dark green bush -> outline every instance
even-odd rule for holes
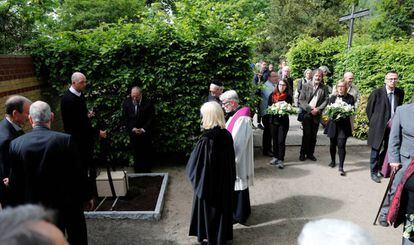
[[[69,82],[71,74],[75,71],[80,71],[85,74],[91,87],[87,95],[90,107],[95,109],[97,115],[93,122],[110,130],[112,145],[111,157],[117,161],[126,162],[130,156],[124,152],[129,140],[122,128],[121,109],[122,102],[126,97],[131,86],[138,85],[143,88],[144,96],[153,101],[156,107],[154,138],[154,145],[157,152],[183,152],[188,153],[200,133],[200,116],[199,109],[207,95],[210,82],[214,79],[222,80],[226,89],[236,89],[244,104],[251,104],[252,72],[248,62],[251,55],[251,42],[241,28],[235,28],[233,22],[207,22],[199,16],[199,22],[192,22],[190,18],[174,19],[173,25],[166,15],[151,13],[139,24],[110,25],[102,26],[98,29],[80,32],[62,32],[49,37],[42,37],[32,44],[32,53],[38,73],[53,87],[57,94],[61,94]],[[186,11],[202,11],[199,7],[192,10],[187,8]]]

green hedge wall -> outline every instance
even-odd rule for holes
[[[346,47],[347,40],[345,36],[330,38],[322,42],[314,38],[306,37],[299,39],[289,51],[287,55],[289,64],[291,66],[293,76],[297,77],[301,77],[303,72],[307,67],[313,69],[323,65],[327,65],[333,74],[334,81],[341,79],[345,71],[350,71],[354,73],[355,78],[354,82],[359,89],[361,94],[366,97],[376,88],[383,86],[385,75],[387,71],[394,70],[398,72],[399,76],[399,87],[405,89],[405,102],[410,101],[414,93],[414,39],[402,40],[395,41],[391,40],[376,42],[370,40],[367,36],[355,37],[351,50],[348,53]],[[365,103],[361,103],[358,112],[358,119],[355,123],[355,129],[354,136],[361,138],[366,138],[368,129],[365,112]]]
[[[199,108],[207,96],[210,82],[214,79],[222,80],[226,89],[235,89],[245,104],[249,105],[252,88],[251,78],[253,74],[249,64],[251,53],[251,43],[239,32],[222,28],[210,29],[206,26],[198,28],[183,24],[172,24],[162,20],[147,19],[144,23],[104,26],[94,30],[58,33],[50,37],[42,37],[32,44],[32,54],[39,75],[52,86],[58,96],[66,89],[73,71],[80,71],[85,74],[91,87],[87,94],[90,108],[94,109],[97,115],[93,122],[110,130],[112,146],[111,155],[112,159],[126,163],[132,158],[125,151],[129,141],[126,133],[122,129],[121,106],[128,93],[128,89],[135,85],[141,86],[145,96],[154,102],[156,109],[154,139],[155,150],[160,153],[175,152],[189,153],[200,132],[200,117]]]

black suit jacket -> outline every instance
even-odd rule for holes
[[[88,117],[88,112],[85,99],[82,93],[80,97],[67,90],[64,94],[61,100],[61,109],[64,131],[72,136],[78,145],[80,150],[91,153],[93,149],[93,145],[95,137],[99,136],[99,130],[92,127],[90,119]]]
[[[143,128],[147,136],[151,134],[152,123],[154,116],[155,110],[153,104],[143,98],[142,99],[140,105],[137,106],[137,112],[135,115],[135,107],[131,98],[127,98],[123,104],[123,118],[124,118],[127,131],[131,135],[136,135],[132,133],[132,128]]]
[[[9,177],[10,170],[9,147],[12,140],[23,134],[24,131],[18,132],[7,119],[3,119],[0,123],[0,203],[4,204],[8,204],[10,198],[8,194],[7,189],[2,180],[5,178]]]
[[[368,143],[372,148],[377,149],[381,146],[387,126],[387,124],[391,117],[390,108],[390,104],[388,99],[387,92],[385,86],[375,90],[370,94],[366,108],[366,112],[369,122]],[[394,93],[394,109],[402,104],[404,99],[404,93],[403,89],[395,88]]]
[[[85,189],[87,182],[86,176],[82,170],[79,155],[75,144],[71,136],[67,134],[53,131],[45,127],[35,127],[32,131],[12,141],[10,145],[11,175],[10,173],[10,190],[14,199],[13,204],[38,203],[50,208],[59,210],[64,207],[79,206],[85,201],[91,198]]]

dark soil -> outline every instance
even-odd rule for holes
[[[129,185],[129,189],[125,197],[120,197],[112,210],[113,211],[154,211],[156,206],[157,201],[163,179],[163,176],[145,176],[141,177],[128,177]],[[99,208],[97,211],[110,211],[114,201],[114,198],[110,197],[107,197],[103,204]],[[99,197],[97,201],[97,205],[102,201],[103,197]]]

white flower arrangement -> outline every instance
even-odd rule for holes
[[[344,118],[354,115],[355,115],[355,107],[345,102],[341,99],[337,99],[334,104],[329,104],[325,109],[325,114],[331,119],[335,121]]]
[[[288,115],[297,114],[298,112],[296,108],[295,108],[290,104],[285,101],[282,101],[274,103],[270,106],[269,106],[267,110],[268,114],[273,115]]]

